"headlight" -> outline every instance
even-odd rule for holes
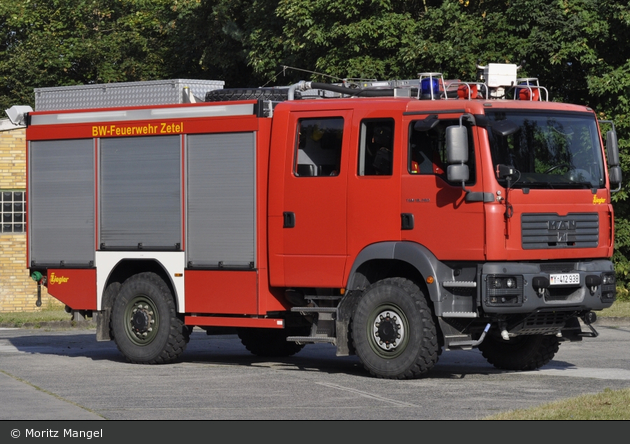
[[[615,275],[613,274],[603,274],[602,277],[602,284],[605,285],[610,285],[615,283],[616,281]]]

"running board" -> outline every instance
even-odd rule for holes
[[[468,349],[476,347],[482,343],[491,325],[492,324],[488,323],[485,328],[478,340],[474,340],[454,341],[448,344],[449,348],[457,348]]]
[[[300,344],[313,343],[329,343],[336,344],[336,338],[322,336],[318,337],[306,336],[289,336],[286,340],[290,342],[295,342]]]
[[[473,281],[442,281],[442,286],[446,288],[476,288],[477,284]]]
[[[444,341],[444,346],[446,350],[468,350],[478,346],[484,339],[491,325],[490,323],[487,324],[479,339],[474,340],[470,334],[467,334],[458,328],[450,324],[444,319],[441,316],[438,320],[442,332]]]
[[[291,310],[293,312],[298,312],[302,314],[311,313],[336,313],[338,308],[334,307],[292,307]]]
[[[591,324],[585,323],[586,327],[588,327],[590,331],[582,331],[581,326],[570,328],[566,328],[561,330],[561,337],[562,337],[570,341],[580,341],[583,337],[591,338],[595,338],[599,336],[599,334]]]
[[[304,316],[309,315],[317,315],[313,317],[310,336],[291,336],[287,337],[287,341],[303,344],[310,343],[327,343],[336,344],[336,332],[335,323],[337,312],[337,307],[292,307],[290,311],[299,313]]]
[[[583,337],[590,337],[594,338],[598,336],[599,334],[595,329],[590,323],[586,323],[585,325],[592,331],[588,332],[580,332],[580,334],[579,335]]]

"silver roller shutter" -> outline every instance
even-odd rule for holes
[[[30,254],[31,266],[43,265],[56,266],[93,266],[95,246],[94,209],[95,169],[94,139],[76,140],[38,141],[30,142],[29,161],[29,211]]]
[[[190,135],[187,140],[187,257],[189,267],[216,268],[255,268],[255,133],[246,133],[233,133]]]
[[[100,185],[100,238],[101,248],[107,250],[130,249],[159,249],[176,250],[181,248],[181,163],[180,158],[181,146],[180,136],[148,136],[150,137],[105,138],[100,140],[100,168],[101,172]]]

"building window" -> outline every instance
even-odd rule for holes
[[[25,228],[26,222],[25,211],[25,194],[24,190],[10,191],[1,190],[0,193],[0,233],[23,233],[27,230]]]

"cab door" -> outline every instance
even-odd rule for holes
[[[349,138],[352,114],[349,110],[320,112],[293,112],[289,117],[289,127],[294,129],[294,149],[286,155],[291,157],[285,161],[282,218],[282,260],[284,264],[284,282],[286,286],[335,288],[342,286],[345,264],[347,256],[347,190]]]
[[[405,125],[408,131],[408,144],[407,173],[402,175],[402,212],[414,223],[402,231],[402,239],[419,243],[426,247],[440,260],[483,260],[485,256],[485,219],[483,202],[466,202],[461,183],[448,183],[446,175],[447,167],[445,145],[445,130],[450,125],[459,125],[459,113],[438,115],[434,125],[430,124],[431,115],[417,115],[407,119]],[[483,191],[482,175],[478,173],[480,163],[479,150],[475,148],[475,135],[472,127],[467,125],[468,130],[470,179],[466,183],[466,188],[472,191]]]
[[[354,258],[367,246],[381,242],[399,241],[401,224],[400,201],[402,145],[399,120],[394,119],[390,110],[370,111],[368,117],[355,115],[355,126],[359,133],[356,141],[353,145],[357,147],[354,151],[353,175],[349,178],[348,226],[352,228],[348,233],[348,248],[350,256]]]

